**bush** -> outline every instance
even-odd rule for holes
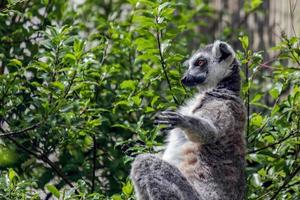
[[[32,1],[15,0],[0,2],[0,129],[1,134],[0,147],[0,197],[4,199],[37,199],[53,197],[63,199],[133,199],[133,188],[128,178],[130,163],[137,154],[160,151],[164,136],[152,125],[153,117],[157,111],[176,107],[195,92],[183,87],[179,81],[184,70],[181,64],[190,55],[192,50],[212,41],[212,36],[200,33],[216,17],[216,12],[207,1],[149,1],[145,0],[113,1],[103,1],[87,0],[82,4],[56,0]],[[243,50],[237,53],[242,65],[243,88],[242,93],[249,115],[247,130],[248,153],[247,160],[248,199],[296,199],[300,198],[299,183],[299,127],[300,105],[299,72],[300,60],[299,37],[288,37],[282,34],[282,42],[271,48],[277,52],[276,56],[269,61],[263,61],[264,52],[255,52],[248,46],[251,42],[242,30],[235,35],[239,39]],[[262,1],[253,1],[245,4],[246,13],[256,12]]]

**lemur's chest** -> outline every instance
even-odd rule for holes
[[[177,128],[170,131],[168,136],[167,139],[167,146],[163,156],[163,159],[172,164],[176,166],[179,166],[183,161],[186,155],[185,154],[185,149],[189,148],[190,147],[194,147],[194,144],[187,139],[186,135],[182,129],[178,128]],[[179,108],[178,112],[182,114],[187,116],[191,116],[195,115],[195,110],[200,104],[203,97],[202,93],[189,100],[188,101],[185,105]],[[192,148],[194,152],[198,150]]]
[[[201,103],[203,99],[204,95],[203,94],[199,94],[194,97],[188,100],[186,104],[185,105],[180,107],[178,110],[178,112],[184,115],[192,116],[195,115],[195,110],[197,110],[197,109]]]

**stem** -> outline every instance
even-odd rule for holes
[[[283,39],[285,40],[290,51],[291,55],[294,59],[294,60],[300,67],[300,62],[296,56],[294,55],[294,51],[292,46],[286,35],[283,35]]]
[[[254,151],[250,151],[246,154],[258,153],[257,152],[261,151],[270,147],[272,147],[276,145],[281,143],[297,133],[298,132],[293,132],[295,133],[292,133],[285,137],[280,140],[279,141],[266,146],[259,149],[253,150]]]
[[[156,38],[159,52],[160,60],[161,65],[167,82],[168,84],[169,89],[172,94],[173,99],[176,104],[179,105],[179,103],[177,99],[175,97],[172,92],[172,88],[169,77],[168,76],[166,69],[166,65],[161,49],[161,35],[159,29],[160,28],[156,28]],[[156,17],[156,19],[155,18],[157,24],[158,22]]]
[[[289,182],[290,181],[295,177],[300,170],[300,166],[298,166],[294,171],[287,176],[284,182],[280,187],[274,194],[270,199],[270,200],[274,200],[280,192],[283,188],[284,189]]]
[[[245,72],[246,78],[247,90],[246,95],[247,101],[246,99],[247,113],[247,136],[249,135],[250,129],[250,92],[249,77],[249,66],[248,62],[247,62],[245,70],[246,70]]]
[[[93,147],[92,152],[93,150],[92,161],[93,161],[92,166],[93,164],[92,173],[92,178],[91,182],[92,182],[91,188],[91,192],[93,193],[95,189],[96,171],[97,152],[97,143],[95,133],[92,137],[93,143]],[[103,81],[106,77],[106,73],[99,82],[99,86],[96,86],[95,91],[94,101],[97,102],[97,101],[99,94],[101,88],[100,88]],[[103,51],[103,55],[101,60],[100,65],[102,67],[107,57],[107,53],[108,45],[109,41],[107,39],[106,43],[108,44],[104,47]],[[84,111],[84,110],[80,113],[82,114]]]
[[[38,159],[41,160],[50,166],[60,178],[62,178],[70,187],[74,188],[74,186],[71,182],[55,164],[50,160],[49,159],[46,155],[42,154],[40,155],[31,150],[27,149],[26,147],[21,144],[17,142],[17,140],[10,136],[6,137],[13,142],[16,146],[20,148],[24,151],[31,155],[32,155]],[[80,193],[75,188],[75,193],[78,194]]]
[[[75,71],[70,81],[69,79],[68,82],[69,84],[64,93],[65,93],[63,97],[64,98],[66,98],[69,93],[70,90],[74,82],[74,80],[77,74],[77,71]],[[79,97],[79,96],[75,90],[74,93],[75,94],[78,99]],[[65,72],[64,74],[66,75]]]
[[[97,148],[96,137],[97,136],[93,135],[93,165],[92,178],[92,182],[91,191],[93,194],[95,187],[95,179],[96,175],[95,177],[96,167],[96,152]]]
[[[31,126],[18,131],[12,132],[8,132],[0,133],[0,137],[5,136],[9,136],[18,135],[24,133],[25,133],[38,127],[40,127],[38,126],[42,123],[38,122],[40,123],[37,123]]]

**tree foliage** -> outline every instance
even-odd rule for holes
[[[136,155],[147,152],[159,152],[164,138],[152,123],[156,111],[179,107],[194,91],[183,87],[179,80],[185,68],[181,65],[189,55],[200,46],[213,41],[212,35],[201,34],[218,13],[207,0],[156,1],[140,0],[113,0],[105,1],[87,0],[82,3],[56,0],[5,0],[0,2],[0,179],[0,199],[115,199],[133,199],[133,187],[128,177],[131,162]],[[282,33],[282,41],[271,49],[277,55],[268,61],[262,59],[267,52],[253,51],[246,33],[241,26],[238,30],[229,30],[240,43],[239,59],[242,64],[243,89],[241,93],[248,111],[248,117],[246,138],[248,146],[247,165],[248,199],[300,199],[299,159],[300,143],[300,53],[298,36],[289,37]],[[259,11],[262,1],[253,0],[245,2],[244,8],[247,15]],[[224,33],[222,39],[229,39],[229,35]]]

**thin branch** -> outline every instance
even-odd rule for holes
[[[29,127],[19,130],[20,131],[8,132],[0,133],[0,137],[13,136],[28,132],[29,131],[35,129],[39,127],[41,123],[39,123],[41,122],[37,123]]]
[[[282,54],[280,53],[276,55],[270,59],[261,64],[260,65],[259,63],[260,67],[265,68],[272,70],[273,69],[272,66],[269,65],[278,59],[278,57]]]
[[[14,45],[15,44],[19,44],[23,42],[27,43],[30,42],[37,41],[37,39],[39,39],[43,37],[44,36],[38,35],[37,36],[26,38],[22,40],[15,40],[11,41],[11,40],[9,41],[5,40],[1,40],[1,43],[6,44]]]
[[[26,4],[31,0],[20,0],[22,1],[18,1],[14,4],[15,3],[8,3],[4,4],[3,0],[0,5],[0,12],[7,12],[11,11],[8,9],[10,9],[17,4],[24,3],[22,4]]]
[[[93,165],[92,178],[92,182],[91,191],[93,194],[95,187],[95,182],[96,174],[95,176],[96,170],[96,153],[97,147],[96,138],[94,134],[92,138],[93,138]]]
[[[71,182],[55,164],[51,160],[50,161],[46,155],[41,153],[39,154],[27,148],[18,142],[16,139],[11,136],[13,135],[6,135],[7,139],[8,139],[11,141],[18,147],[29,154],[40,160],[41,160],[47,164],[55,171],[57,175],[63,179],[70,187],[74,188],[74,186]],[[79,194],[76,188],[75,189],[75,193],[78,194]],[[0,126],[0,131],[4,132],[4,131]]]
[[[285,42],[286,42],[291,54],[291,55],[294,59],[296,63],[300,66],[300,61],[299,60],[294,54],[293,48],[291,44],[286,35],[284,35],[282,36]]]
[[[16,146],[20,148],[24,151],[40,160],[41,160],[47,164],[55,171],[57,175],[63,179],[70,187],[74,188],[74,186],[71,182],[58,167],[57,165],[50,160],[49,159],[46,155],[42,154],[41,155],[36,153],[33,151],[27,148],[18,142],[17,141],[16,139],[10,136],[7,136],[8,139],[13,142]],[[75,187],[75,193],[78,194],[80,194],[79,193]]]
[[[250,135],[247,135],[247,141],[249,137],[249,136],[254,134],[255,132],[255,136],[252,141],[248,142],[251,143],[258,137],[258,135],[262,133],[263,131],[267,126],[271,118],[269,117],[271,116],[269,116],[263,125],[258,129],[250,133]],[[283,91],[284,90],[282,90],[275,101],[273,105],[272,110],[270,113],[272,113],[275,108],[275,107],[278,103],[279,102],[281,97],[282,97]]]
[[[295,185],[298,186],[300,185],[300,181],[295,181],[297,182],[287,185],[288,188],[295,186]]]
[[[3,106],[5,105],[4,100],[4,98],[8,96],[9,88],[10,87],[6,87],[5,91],[3,93],[1,98],[0,99],[0,105]],[[14,76],[13,80],[8,84],[7,84],[4,86],[13,85],[15,80],[16,80],[17,76]],[[4,71],[4,66],[3,69]],[[2,74],[1,72],[0,74]]]
[[[100,62],[100,66],[103,66],[104,62],[106,59],[108,55],[107,54],[108,47],[109,43],[108,45],[109,41],[107,39],[106,43],[107,41],[107,45],[106,45],[103,50],[103,54],[102,58]]]
[[[77,71],[75,71],[70,81],[69,79],[67,80],[69,84],[66,89],[64,93],[63,99],[64,98],[66,98],[69,93],[70,90],[74,82],[74,80],[77,74]],[[75,90],[74,93],[77,98],[79,98],[79,96],[77,92]],[[67,75],[65,73],[64,71],[64,75]]]
[[[286,140],[292,136],[293,136],[298,132],[296,132],[289,134],[289,135],[276,142],[261,148],[255,150],[249,151],[246,153],[251,154],[256,153],[263,150],[277,145],[278,144],[279,144]]]
[[[294,171],[287,176],[284,182],[280,187],[273,195],[270,199],[270,200],[274,200],[280,192],[281,190],[285,188],[288,184],[297,174],[300,170],[300,166],[298,166]]]
[[[246,106],[247,110],[247,136],[249,135],[250,127],[250,91],[249,76],[249,66],[248,61],[245,67],[246,82],[247,86],[246,98],[247,98]]]
[[[169,77],[168,76],[166,69],[166,65],[163,55],[161,47],[161,37],[160,33],[159,28],[156,28],[156,38],[159,52],[160,60],[161,65],[167,82],[168,84],[169,89],[171,93],[172,93],[172,88]],[[176,104],[179,105],[179,102],[178,101],[173,94],[172,95],[173,99]],[[157,24],[158,24],[158,20],[157,18],[155,19]]]
[[[93,152],[92,159],[93,163],[91,164],[93,165],[92,172],[92,179],[91,192],[93,193],[95,189],[96,171],[97,152],[97,142],[95,134],[92,137],[93,141],[93,145],[92,154]],[[107,53],[109,42],[107,39],[106,43],[108,44],[104,47],[103,51],[103,55],[102,58],[100,62],[100,66],[102,67],[107,57]],[[95,98],[95,102],[97,101],[99,94],[99,87],[96,87]],[[102,78],[99,85],[101,85],[102,81],[106,78],[106,73]],[[86,109],[86,108],[79,114],[81,115]]]
[[[297,0],[295,2],[293,6],[291,0],[289,0],[289,11],[290,15],[291,23],[292,30],[295,37],[297,36],[294,25],[294,12],[297,4]]]

